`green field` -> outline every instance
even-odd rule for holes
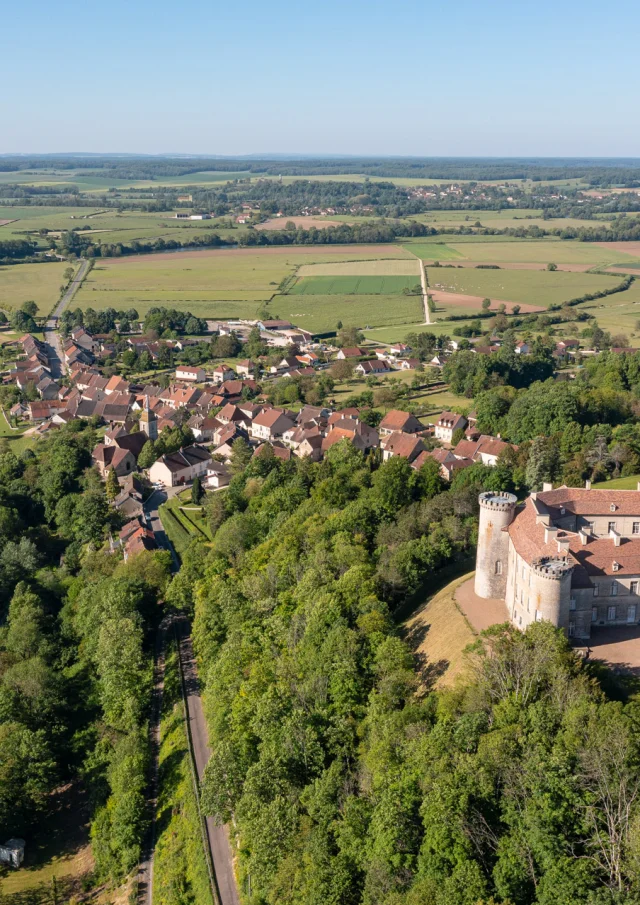
[[[33,300],[37,304],[41,315],[47,315],[56,304],[60,296],[60,287],[63,281],[63,273],[70,264],[63,262],[53,263],[8,265],[0,268],[0,308],[6,311],[19,308],[24,301]]]
[[[556,271],[522,270],[494,270],[427,268],[430,288],[455,293],[500,301],[509,301],[546,307],[552,304],[558,304],[588,293],[611,288],[621,282],[618,277],[597,274]]]
[[[402,247],[422,260],[428,260],[447,261],[463,258],[466,256],[447,244],[435,242],[425,242],[417,239],[415,243],[403,243]]]
[[[606,298],[586,303],[580,306],[580,310],[585,310],[594,315],[600,327],[614,334],[624,333],[631,339],[634,335],[640,335],[640,330],[635,329],[636,322],[640,321],[640,276],[631,285],[629,289]],[[640,345],[637,340],[633,345]]]
[[[634,257],[613,249],[603,248],[595,244],[570,240],[550,239],[532,240],[501,237],[499,241],[494,237],[448,237],[448,243],[459,255],[468,260],[480,263],[536,263],[545,264],[553,262],[560,266],[564,264],[586,264],[607,266],[607,264],[634,261]]]
[[[406,323],[415,323],[420,317],[423,310],[421,296],[387,295],[277,295],[269,305],[274,316],[289,319],[299,327],[316,332],[334,331],[339,320],[344,326],[373,327],[379,325],[394,325]]]
[[[417,275],[409,276],[364,276],[333,276],[299,277],[294,285],[287,292],[291,295],[323,295],[341,294],[374,295],[378,294],[391,295],[402,293],[403,289],[412,289],[421,282]]]
[[[376,342],[389,343],[403,341],[408,333],[417,332],[430,332],[438,336],[443,335],[451,336],[454,328],[463,325],[466,321],[436,321],[431,324],[425,324],[423,320],[414,319],[414,322],[407,322],[400,325],[375,327],[364,330],[366,339]],[[473,320],[470,315],[469,321]]]

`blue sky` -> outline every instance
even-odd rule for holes
[[[640,2],[615,0],[608,4],[573,0],[531,2],[462,0],[448,4],[431,0],[291,2],[287,0],[228,2],[124,0],[103,3],[31,1],[4,5],[2,16],[0,153],[64,151],[234,154],[274,152],[315,154],[486,155],[640,156],[639,87]]]

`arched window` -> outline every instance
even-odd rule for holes
[[[495,574],[497,575],[501,575],[502,573],[502,562],[498,559],[495,563]]]

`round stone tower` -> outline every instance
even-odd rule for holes
[[[571,578],[573,567],[564,557],[543,557],[531,563],[531,596],[536,608],[536,620],[549,620],[554,626],[568,630],[570,618]]]
[[[484,492],[479,495],[480,512],[475,581],[475,592],[479,597],[504,599],[506,595],[506,587],[508,568],[508,546],[509,538],[505,528],[513,521],[517,499],[515,495],[505,492]]]

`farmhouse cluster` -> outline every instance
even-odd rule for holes
[[[480,495],[480,518],[475,583],[476,594],[481,598],[504,600],[511,623],[524,630],[533,621],[547,620],[564,629],[571,638],[590,639],[592,626],[631,625],[640,622],[640,483],[637,491],[592,489],[588,481],[585,488],[560,487],[554,490],[550,484],[545,484],[542,492],[533,493],[520,506],[513,494],[487,492]]]

